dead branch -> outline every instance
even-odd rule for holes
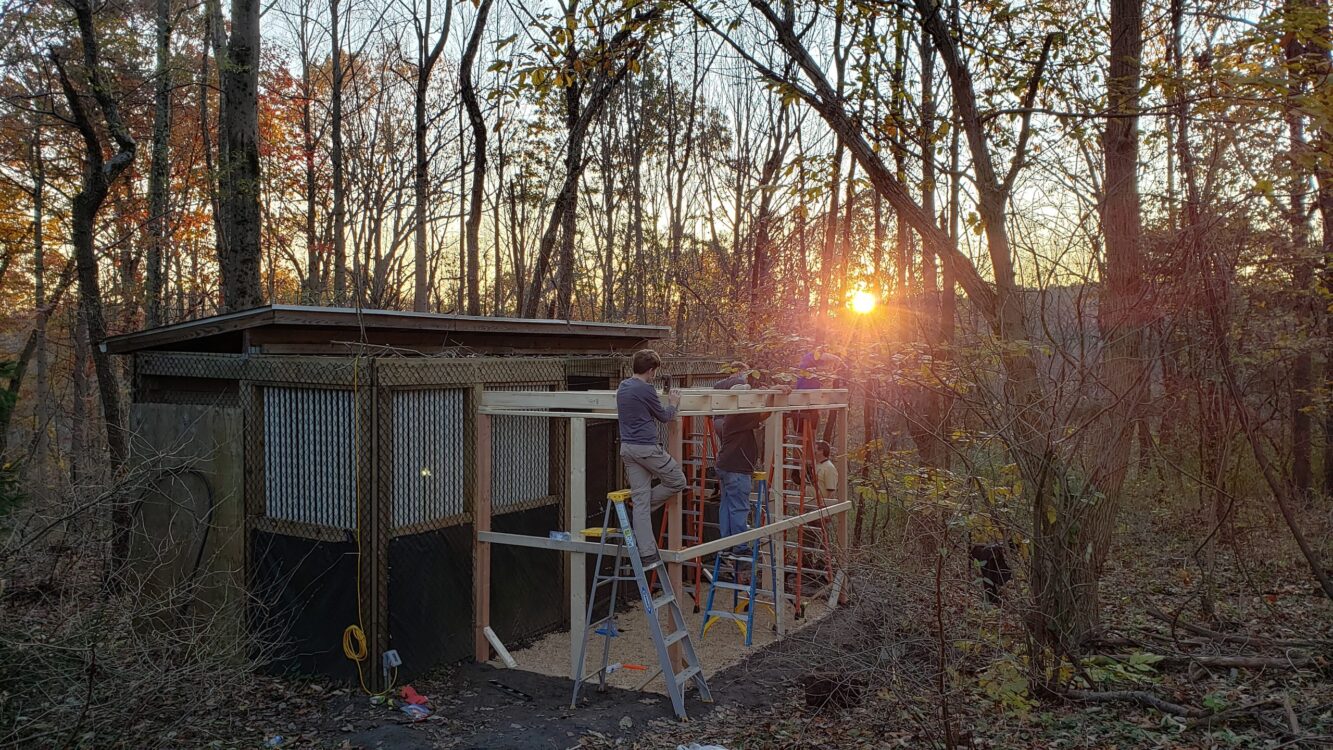
[[[1204,710],[1172,703],[1145,691],[1130,690],[1116,691],[1089,691],[1069,689],[1059,694],[1068,699],[1083,702],[1130,702],[1155,709],[1167,714],[1189,718],[1201,719],[1213,715]]]
[[[1189,723],[1186,727],[1187,730],[1203,727],[1209,727],[1223,721],[1256,711],[1260,709],[1281,705],[1282,700],[1269,698],[1214,712]]]
[[[1290,731],[1293,736],[1298,737],[1302,734],[1300,725],[1290,700],[1288,696],[1284,694],[1280,700],[1288,725]]]
[[[1236,668],[1241,669],[1298,669],[1316,666],[1315,658],[1305,654],[1294,653],[1289,655],[1272,657],[1236,655],[1165,655],[1156,663],[1168,666],[1185,666],[1192,664],[1222,669]],[[1129,654],[1105,654],[1107,658],[1128,663],[1131,658]]]
[[[1262,636],[1229,634],[1223,633],[1198,625],[1190,623],[1169,615],[1153,605],[1148,605],[1144,610],[1151,616],[1177,628],[1217,641],[1245,645],[1268,646],[1280,648],[1300,648],[1325,647],[1330,645],[1330,641],[1312,640],[1293,640],[1275,639]]]

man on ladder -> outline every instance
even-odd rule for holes
[[[719,519],[720,537],[728,537],[748,531],[747,517],[750,511],[750,499],[753,489],[752,475],[760,466],[760,442],[756,433],[770,414],[764,413],[743,413],[726,417],[720,436],[721,446],[716,462],[721,488]],[[724,557],[730,555],[739,575],[735,576],[739,583],[751,556],[751,543],[741,543],[722,553]],[[733,389],[746,389],[747,385],[737,385]]]
[[[663,506],[667,499],[683,491],[687,485],[686,479],[677,462],[659,443],[658,423],[666,423],[675,419],[680,397],[679,392],[667,392],[668,407],[662,406],[653,382],[661,365],[660,356],[650,348],[635,352],[632,359],[633,376],[620,382],[616,395],[622,458],[632,497],[632,529],[639,542],[638,552],[644,565],[650,566],[659,560],[651,519],[652,511]],[[661,482],[655,488],[651,485],[655,478]]]

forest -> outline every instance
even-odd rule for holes
[[[662,353],[742,359],[779,384],[803,375],[802,352],[830,352],[850,399],[851,602],[790,638],[786,680],[754,689],[764,700],[720,707],[683,726],[663,721],[546,736],[530,747],[673,746],[700,740],[733,747],[1323,747],[1333,744],[1333,65],[1333,20],[1327,0],[438,0],[0,0],[0,747],[260,747],[412,747],[511,746],[508,740],[470,740],[461,716],[366,740],[370,709],[356,688],[255,673],[255,652],[195,620],[163,634],[142,626],[178,604],[135,588],[128,539],[145,477],[130,414],[137,373],[101,345],[108,337],[272,304],[670,326]],[[838,705],[810,704],[809,675],[836,674]],[[1002,566],[1001,597],[982,596],[986,564]]]

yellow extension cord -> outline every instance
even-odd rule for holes
[[[383,696],[391,692],[397,677],[397,668],[393,670],[392,678],[384,691],[377,693],[370,690],[365,683],[362,665],[369,656],[368,646],[363,627],[360,569],[361,555],[362,551],[360,515],[361,505],[358,442],[360,434],[359,410],[356,399],[359,392],[359,374],[361,359],[359,355],[354,359],[353,381],[352,385],[354,422],[353,431],[353,455],[355,492],[355,538],[357,569],[354,575],[356,596],[357,623],[347,626],[343,632],[342,644],[344,655],[356,665],[360,688],[367,694],[373,696]]]

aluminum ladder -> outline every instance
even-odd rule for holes
[[[701,636],[716,622],[723,619],[735,621],[742,632],[745,646],[752,646],[756,605],[762,603],[777,607],[776,585],[778,573],[772,536],[748,542],[750,553],[748,558],[750,578],[748,584],[740,584],[736,575],[730,583],[719,580],[725,558],[732,562],[734,572],[739,567],[734,564],[743,559],[720,551],[714,559]],[[757,493],[751,504],[754,529],[768,524],[767,472],[753,472]],[[715,597],[718,589],[732,590],[732,610],[714,609]],[[759,588],[760,558],[766,557],[770,588]],[[760,594],[768,595],[768,601],[757,599]],[[743,603],[746,609],[743,614],[737,611]]]
[[[663,593],[654,598],[647,577],[648,572],[664,567],[660,560],[645,567],[641,560],[626,507],[630,490],[609,492],[602,527],[584,530],[585,536],[594,533],[601,539],[594,570],[594,580],[588,599],[587,613],[577,662],[576,677],[570,707],[577,707],[578,696],[584,684],[596,676],[599,690],[604,692],[609,671],[610,641],[619,634],[615,624],[618,586],[621,581],[636,583],[643,604],[645,615],[674,712],[679,719],[686,719],[684,692],[693,681],[703,702],[713,701],[668,575],[656,575]],[[594,634],[603,638],[601,666],[594,672],[584,673],[589,641]],[[599,590],[609,583],[608,615],[600,618],[594,617]],[[670,654],[670,647],[679,644],[686,668],[676,672]],[[609,544],[615,544],[614,563],[609,573],[603,573],[603,560],[610,556]],[[672,630],[664,636],[659,615],[662,610],[667,611]],[[611,527],[613,507],[620,528]],[[627,557],[632,571],[624,570]]]

